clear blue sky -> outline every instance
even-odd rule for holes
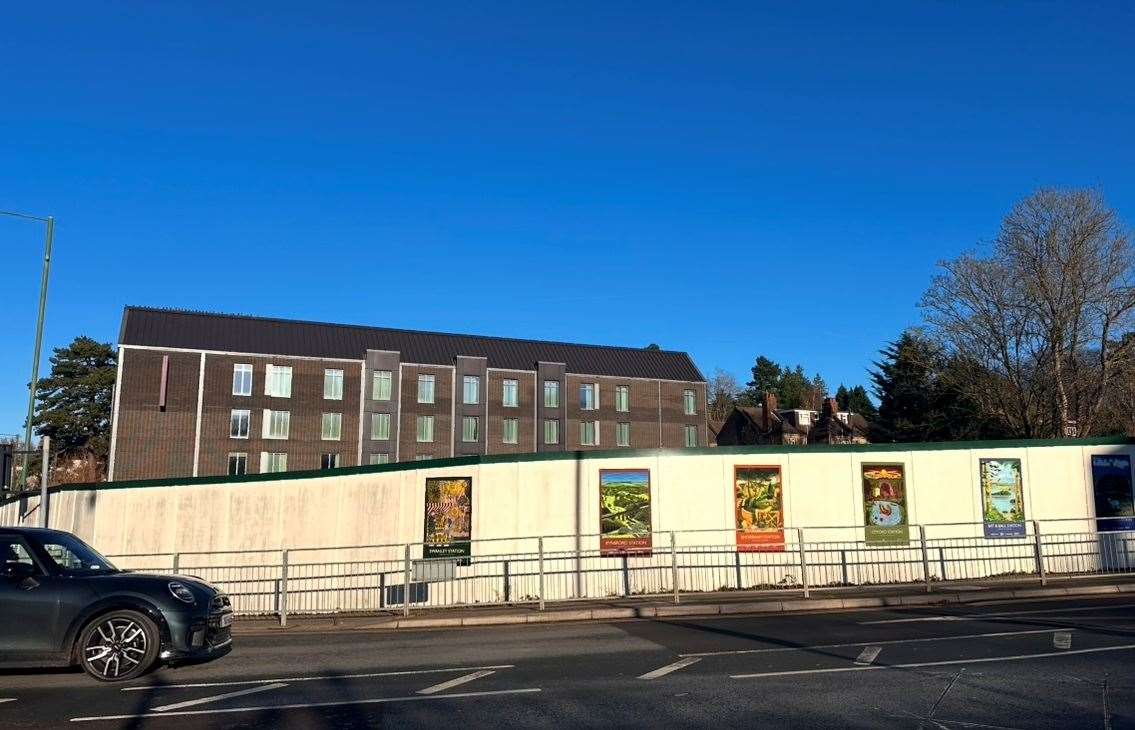
[[[656,0],[637,4],[270,2],[251,9],[220,2],[10,3],[0,33],[0,206],[59,218],[45,344],[55,347],[82,333],[113,342],[126,303],[397,326],[688,350],[707,376],[721,366],[745,380],[756,353],[803,364],[832,384],[861,382],[879,347],[918,319],[917,303],[937,262],[990,237],[1013,202],[1041,185],[1098,187],[1129,222],[1135,219],[1135,50],[1131,3],[667,3]],[[42,233],[30,224],[0,219],[4,305],[0,310],[0,434],[20,429],[33,332]]]

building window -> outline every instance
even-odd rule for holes
[[[514,379],[504,379],[502,386],[502,407],[518,407],[518,381]]]
[[[323,413],[322,417],[321,440],[339,440],[341,436],[342,414],[338,413]]]
[[[233,476],[245,475],[247,472],[247,453],[228,453],[228,475]]]
[[[559,444],[559,421],[553,419],[553,420],[544,420],[544,444]]]
[[[434,438],[434,416],[417,416],[417,429],[416,440],[420,443],[426,443],[433,442]]]
[[[502,422],[502,442],[506,444],[518,444],[518,429],[519,423],[517,418],[505,418]]]
[[[321,455],[321,469],[334,469],[339,467],[339,453],[325,453]]]
[[[596,410],[598,407],[598,384],[592,383],[586,383],[580,385],[580,410]]]
[[[435,403],[435,376],[431,374],[422,374],[418,376],[418,390],[417,403],[430,404]]]
[[[698,446],[698,434],[696,425],[684,425],[684,445],[689,448]]]
[[[265,383],[265,395],[275,397],[289,398],[291,396],[292,376],[292,368],[288,366],[267,365]]]
[[[809,426],[811,423],[811,412],[804,410],[796,410],[797,418],[797,425],[804,426]]]
[[[559,382],[546,380],[544,383],[544,406],[547,408],[559,408]]]
[[[333,400],[342,400],[343,394],[343,370],[337,369],[325,369],[324,374],[324,399]]]
[[[371,439],[376,440],[388,440],[390,436],[391,415],[387,413],[373,413],[371,416]]]
[[[381,370],[372,372],[372,400],[387,401],[391,400],[392,394],[392,371]]]
[[[230,416],[230,438],[236,438],[245,439],[249,438],[250,424],[250,410],[232,409]]]
[[[263,438],[268,439],[285,439],[289,438],[290,423],[290,411],[277,411],[266,409],[263,412]]]
[[[375,465],[386,464],[390,462],[390,454],[386,453],[371,453],[369,456],[369,465]]]
[[[283,472],[287,470],[287,454],[275,452],[261,452],[261,464],[260,473],[270,473]]]
[[[414,459],[416,461],[427,461],[433,459],[433,454],[417,454]]]
[[[582,421],[580,424],[580,444],[586,446],[593,446],[599,444],[599,430],[597,421]]]
[[[620,447],[625,447],[630,445],[630,423],[624,422],[616,423],[616,445]]]
[[[233,374],[233,387],[232,394],[236,396],[250,396],[252,393],[252,380],[253,366],[250,364],[235,364]]]
[[[479,403],[479,391],[480,377],[467,375],[463,377],[463,403],[469,405],[474,405]]]
[[[462,419],[462,442],[476,442],[478,439],[478,417],[464,416]]]
[[[615,409],[619,412],[629,412],[629,386],[625,385],[618,385],[615,390]]]
[[[695,390],[688,389],[683,391],[684,415],[696,415],[696,401]]]

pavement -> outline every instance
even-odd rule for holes
[[[256,727],[317,728],[402,727],[722,726],[944,728],[1135,728],[1135,596],[1116,592],[1108,594],[841,610],[537,623],[429,629],[314,631],[248,631],[236,637],[233,653],[210,664],[162,669],[125,685],[101,685],[74,671],[0,672],[0,727],[185,728]]]

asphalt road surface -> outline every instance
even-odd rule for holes
[[[0,727],[182,728],[502,727],[643,727],[712,726],[948,728],[1135,728],[1135,596],[1106,598],[730,618],[650,620],[390,632],[288,633],[237,637],[235,651],[212,664],[160,670],[126,685],[101,685],[77,672],[0,672]]]

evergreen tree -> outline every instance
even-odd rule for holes
[[[781,367],[771,360],[763,356],[758,356],[753,367],[751,368],[752,380],[747,383],[747,388],[744,394],[744,402],[749,405],[756,405],[760,403],[763,394],[767,392],[780,396]]]
[[[811,382],[807,377],[802,366],[798,365],[794,370],[783,369],[778,385],[778,400],[780,407],[789,409],[810,407],[809,396],[811,389]]]
[[[869,422],[875,421],[878,417],[878,412],[875,406],[869,397],[865,388],[861,385],[856,385],[849,391],[845,391],[846,395],[845,404],[841,405],[841,409],[862,415]]]
[[[37,383],[37,408],[33,422],[37,434],[51,437],[53,453],[62,456],[94,456],[105,464],[109,451],[111,410],[116,376],[116,354],[110,345],[81,335],[65,348],[55,348],[51,361],[51,374]]]
[[[846,411],[850,410],[848,405],[849,399],[849,390],[841,383],[834,396],[841,411]]]
[[[938,355],[933,345],[916,331],[908,330],[881,351],[882,359],[875,363],[876,370],[870,374],[879,402],[878,417],[875,423],[875,436],[873,440],[903,442],[934,440],[937,434],[933,426],[932,397],[934,386],[934,362]]]

